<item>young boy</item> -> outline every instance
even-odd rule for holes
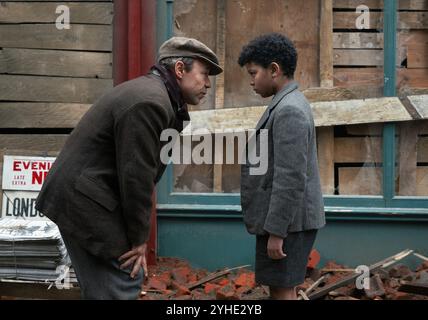
[[[297,83],[293,81],[297,60],[297,52],[292,42],[283,35],[275,33],[261,36],[255,39],[242,49],[238,62],[241,67],[245,66],[251,78],[250,83],[256,93],[265,98],[274,96],[271,102],[256,127],[256,145],[260,143],[260,139],[263,129],[267,132],[268,154],[260,156],[267,157],[268,167],[264,175],[252,175],[251,166],[247,161],[241,168],[241,203],[245,222],[248,232],[256,235],[256,261],[255,270],[257,282],[270,287],[270,294],[273,299],[292,300],[297,299],[295,287],[304,282],[308,258],[316,237],[317,230],[325,225],[324,208],[317,163],[316,134],[310,105],[298,88]]]

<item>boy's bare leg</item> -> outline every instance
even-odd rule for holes
[[[275,300],[297,300],[296,289],[295,287],[291,288],[271,287],[269,289],[271,298]]]

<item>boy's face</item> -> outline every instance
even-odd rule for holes
[[[251,63],[244,64],[251,78],[250,84],[255,92],[264,98],[270,97],[275,94],[275,86],[274,79],[272,76],[272,74],[268,68],[265,68],[260,65],[251,62]]]
[[[179,79],[179,85],[182,91],[183,97],[186,103],[194,105],[198,105],[203,97],[204,98],[207,93],[207,89],[211,87],[209,76],[209,67],[204,63],[200,61],[195,59],[193,63],[192,69],[188,72],[184,70],[184,67],[178,68],[181,70],[177,70],[177,64],[176,67],[176,73]],[[176,63],[179,64],[180,62]]]

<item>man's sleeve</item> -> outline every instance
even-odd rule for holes
[[[302,111],[294,107],[287,106],[278,110],[272,127],[273,133],[274,174],[269,209],[264,226],[265,231],[271,234],[284,238],[287,236],[287,231],[295,216],[301,208],[306,185],[307,169],[307,162],[308,142],[310,125],[308,120]]]
[[[164,108],[153,103],[145,103],[143,104],[137,104],[124,111],[116,122],[115,128],[116,159],[120,193],[120,200],[123,214],[127,229],[127,236],[133,246],[140,245],[144,243],[148,240],[150,228],[150,220],[152,204],[151,198],[154,190],[154,180],[156,176],[158,168],[160,153],[160,135],[163,129],[167,128],[170,121],[168,114]]]

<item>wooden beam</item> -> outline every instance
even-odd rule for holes
[[[409,96],[408,98],[410,102],[411,102],[413,106],[417,111],[423,120],[424,119],[428,119],[428,95],[420,95],[418,96]]]
[[[53,102],[78,103],[93,103],[107,90],[112,88],[112,80],[108,79],[71,78],[31,76],[0,75],[0,100],[11,101]]]
[[[364,5],[368,6],[372,10],[379,10],[383,9],[383,0],[334,0],[334,8],[349,9],[355,9],[360,5]],[[398,5],[400,10],[428,10],[428,2],[425,0],[399,0]]]
[[[0,128],[74,128],[78,122],[91,106],[91,104],[77,104],[55,103],[0,103]]]
[[[416,181],[417,185],[416,190],[416,196],[424,196],[424,197],[428,196],[428,166],[423,166],[425,167],[418,167],[417,170]]]
[[[0,47],[23,48],[50,49],[61,50],[61,49],[72,50],[103,51],[112,52],[112,25],[74,25],[69,29],[60,30],[56,29],[55,24],[23,24],[13,25],[7,24],[5,25],[0,25]]]
[[[69,135],[63,134],[0,134],[0,149],[18,149],[23,150],[43,152],[60,151],[67,139]]]
[[[333,48],[336,49],[383,49],[383,33],[374,33],[352,32],[335,32],[333,35]]]
[[[371,67],[376,66],[383,66],[384,61],[383,60],[383,51],[379,50],[351,49],[334,49],[334,66],[367,66]]]
[[[98,78],[103,78],[112,79],[112,55],[110,53],[75,51],[49,50],[26,49],[4,48],[0,52],[0,71],[3,73],[12,74],[35,75],[56,76],[75,77]]]
[[[418,136],[420,129],[418,125],[413,122],[405,122],[400,125],[399,156],[398,154],[399,171],[398,176],[399,186],[398,195],[403,196],[412,196],[416,195],[416,180],[417,158],[417,148]]]
[[[360,138],[351,137],[347,138],[336,138],[334,148],[334,163],[378,163],[382,162],[382,138],[378,137],[368,137]]]
[[[335,190],[334,189],[334,152],[335,146],[334,131],[334,127],[322,127],[317,129],[318,151],[318,162],[320,174],[320,178],[322,187],[323,194],[328,195],[333,195]]]
[[[56,8],[61,4],[68,7],[70,11],[70,23],[75,24],[101,24],[108,25],[112,23],[113,13],[113,4],[108,2],[104,3],[79,3],[63,2],[59,3],[53,2],[36,3],[22,2],[2,2],[0,13],[0,23],[10,23],[14,24],[21,23],[55,23],[60,14],[56,13]]]
[[[320,41],[320,83],[321,87],[333,87],[333,0],[325,0],[321,2]]]

